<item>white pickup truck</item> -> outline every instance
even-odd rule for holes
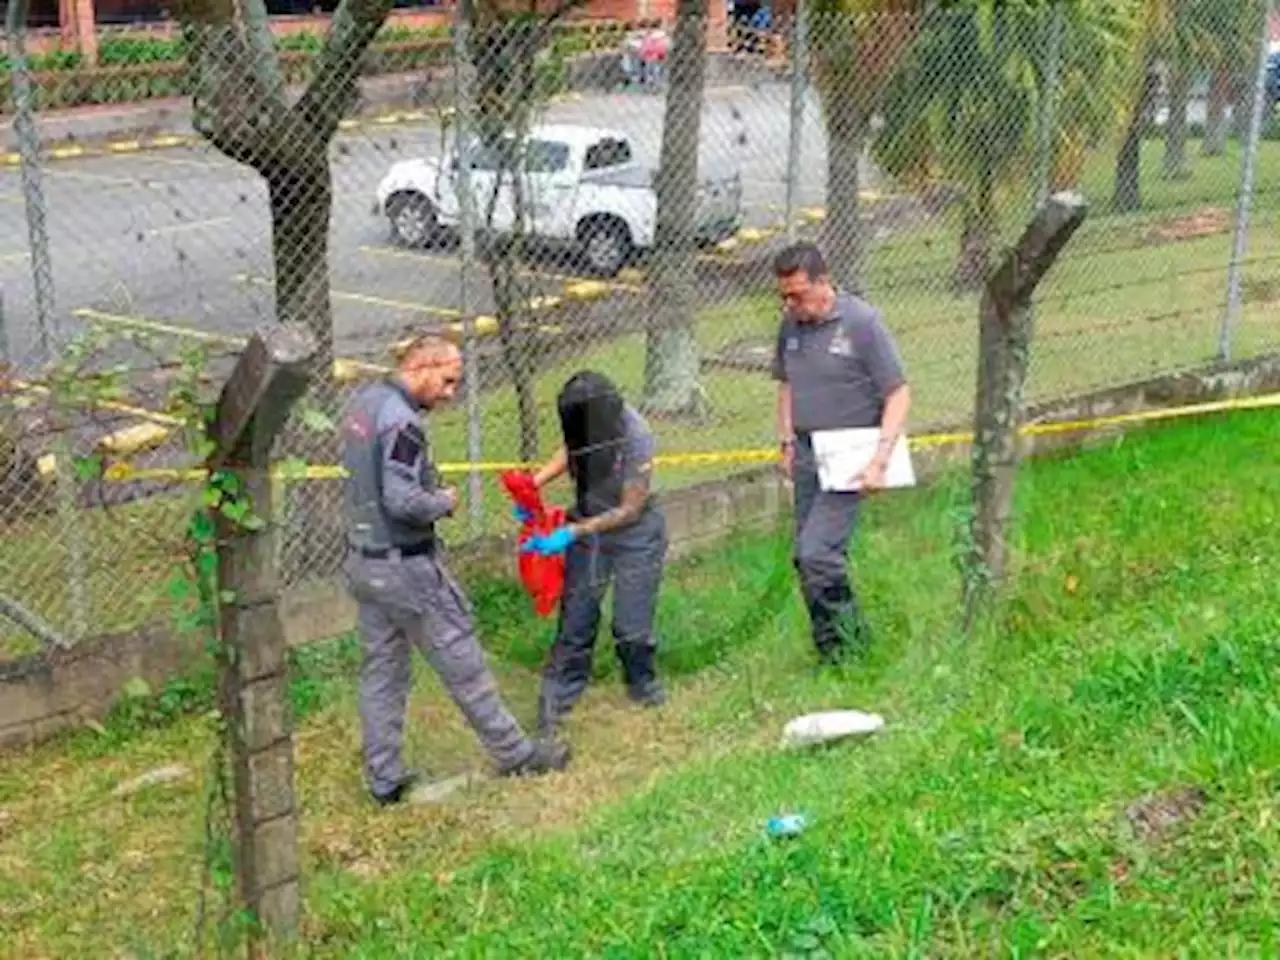
[[[615,130],[575,125],[543,125],[534,128],[520,146],[526,234],[541,244],[569,247],[579,253],[592,273],[610,278],[654,242],[657,204],[652,170],[636,161],[630,138]],[[388,217],[394,242],[419,248],[439,241],[459,224],[457,153],[444,162],[438,158],[407,160],[394,164],[378,186],[374,213]],[[513,230],[515,207],[511,174],[505,175],[495,198],[497,179],[497,150],[486,150],[477,142],[467,151],[478,226],[503,234]],[[699,185],[699,208],[696,219],[698,242],[709,245],[733,235],[741,225],[742,184],[739,174],[705,181]]]

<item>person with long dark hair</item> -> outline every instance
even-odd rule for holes
[[[575,495],[565,525],[546,535],[532,538],[524,547],[546,555],[566,551],[565,577],[557,635],[544,669],[539,706],[539,724],[548,734],[579,699],[589,679],[603,600],[611,582],[614,588],[612,633],[630,699],[644,706],[658,706],[665,702],[665,692],[656,672],[654,621],[658,593],[668,544],[665,516],[651,494],[650,483],[655,442],[642,416],[625,401],[614,384],[606,376],[590,370],[577,373],[566,382],[557,399],[564,445],[533,477],[538,489],[567,473],[573,481]]]

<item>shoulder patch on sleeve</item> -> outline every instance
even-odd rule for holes
[[[412,466],[418,459],[422,452],[424,444],[424,436],[421,428],[414,424],[405,424],[397,431],[390,454],[390,459],[394,462]]]

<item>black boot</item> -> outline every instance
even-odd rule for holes
[[[823,663],[838,664],[865,653],[870,643],[869,625],[864,617],[851,588],[846,582],[827,586],[814,594],[808,602],[814,644]]]
[[[626,644],[618,644],[617,651],[623,670],[629,698],[635,703],[648,707],[658,707],[666,704],[666,691],[656,675],[654,647],[646,645]]]
[[[547,736],[551,736],[562,718],[568,714],[581,696],[589,682],[592,662],[592,649],[567,649],[558,641],[553,647],[543,671],[538,708],[538,721],[540,732]]]
[[[566,744],[542,739],[534,740],[534,750],[526,759],[517,764],[499,769],[500,777],[515,777],[538,776],[555,771],[565,770],[571,758],[571,748]]]
[[[567,714],[568,709],[562,706],[555,694],[555,684],[553,680],[544,680],[538,702],[538,731],[540,736],[547,738],[553,737],[561,719]]]
[[[406,771],[391,789],[384,793],[371,792],[372,799],[380,806],[386,807],[401,803],[422,778],[417,771]]]

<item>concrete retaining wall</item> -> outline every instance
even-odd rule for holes
[[[28,746],[104,713],[132,678],[141,678],[154,687],[188,669],[203,655],[200,636],[176,633],[166,622],[136,630],[94,638],[69,651],[42,653],[0,665],[0,748]],[[1035,407],[1027,412],[1032,422],[1054,422],[1107,416],[1280,391],[1280,358],[1279,354],[1228,365],[1215,365]],[[664,495],[674,559],[707,547],[734,530],[772,525],[790,505],[788,490],[775,469],[764,467]],[[284,599],[282,615],[289,644],[297,645],[346,633],[354,626],[354,607],[339,582],[319,582],[291,590]],[[453,553],[453,566],[464,581],[477,575],[514,574],[514,553],[509,540],[493,538],[471,544]],[[1123,427],[1107,426],[1073,433],[1028,437],[1025,451],[1033,456],[1086,446],[1117,434]],[[921,451],[916,456],[917,475],[926,482],[948,466],[962,465],[969,455],[967,443]]]

